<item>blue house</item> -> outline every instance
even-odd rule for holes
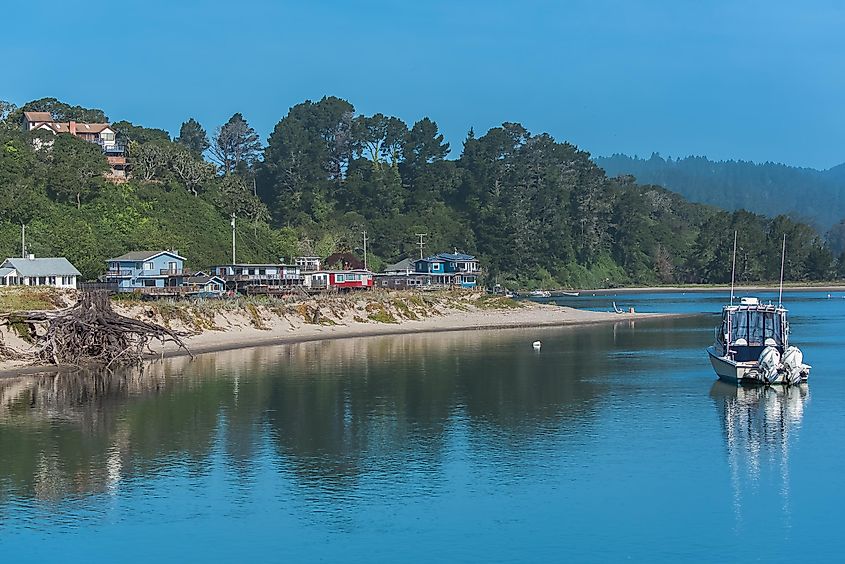
[[[116,283],[120,292],[142,291],[155,292],[155,288],[161,288],[182,286],[186,274],[183,269],[185,258],[172,251],[134,251],[108,260],[108,269],[104,276],[107,283]]]
[[[475,256],[456,252],[452,253],[440,253],[414,261],[415,272],[431,275],[432,283],[450,286],[458,286],[464,288],[474,288],[477,284],[477,279],[480,272],[479,263]]]

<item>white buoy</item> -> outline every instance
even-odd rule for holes
[[[539,341],[534,341],[532,345],[534,349],[539,351],[540,350],[542,345],[541,341],[537,340]]]

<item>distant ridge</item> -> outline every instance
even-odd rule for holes
[[[593,160],[611,176],[632,174],[639,183],[659,185],[680,194],[692,201],[713,205],[728,210],[745,209],[770,216],[784,214],[813,224],[822,234],[845,217],[845,163],[823,171],[810,168],[793,167],[778,163],[755,163],[747,161],[711,161],[705,157],[693,156],[678,159],[664,158],[655,153],[647,159],[618,154],[607,157],[597,157]]]

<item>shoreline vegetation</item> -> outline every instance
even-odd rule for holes
[[[115,312],[136,320],[157,324],[183,335],[187,351],[171,343],[157,344],[145,360],[191,354],[205,354],[228,350],[360,337],[462,331],[554,327],[675,317],[680,314],[598,312],[526,300],[516,301],[505,297],[486,295],[480,292],[452,291],[426,292],[378,291],[363,293],[322,295],[309,298],[242,297],[226,300],[167,300],[145,301],[129,296],[119,296],[111,299]],[[0,289],[0,315],[28,311],[53,311],[71,306],[80,293],[44,287],[18,287]],[[3,327],[0,331],[0,377],[79,368],[34,362],[24,357],[33,346],[13,327]],[[730,285],[684,285],[593,289],[581,291],[582,296],[628,294],[730,291]],[[784,284],[787,291],[845,292],[845,284],[796,284]],[[778,291],[777,284],[735,286],[735,294]],[[23,352],[23,356],[2,353],[8,351]]]
[[[188,354],[202,354],[234,349],[279,345],[311,341],[403,334],[561,326],[637,320],[673,316],[668,314],[597,312],[486,295],[476,292],[375,292],[363,294],[324,295],[307,299],[285,299],[262,297],[193,301],[175,300],[143,301],[121,297],[111,300],[115,312],[130,318],[157,324],[183,335],[187,351],[171,343],[153,345],[147,359]],[[69,306],[76,300],[76,292],[50,289],[26,290],[15,288],[0,292],[0,313],[37,309],[54,310]],[[71,369],[76,367],[41,364],[8,355],[0,360],[0,376]],[[0,335],[7,348],[25,353],[32,345],[13,327],[4,327]]]

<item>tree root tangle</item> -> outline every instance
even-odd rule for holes
[[[10,314],[0,317],[0,323],[9,327],[12,323],[23,324],[28,328],[30,341],[34,344],[33,360],[59,365],[71,365],[98,364],[108,368],[114,365],[139,364],[146,355],[158,354],[149,347],[153,341],[174,343],[193,357],[181,338],[189,334],[176,332],[157,324],[137,320],[118,314],[112,309],[108,291],[96,290],[83,292],[77,303],[69,308],[55,311],[35,311]],[[8,354],[21,354],[10,350]]]

